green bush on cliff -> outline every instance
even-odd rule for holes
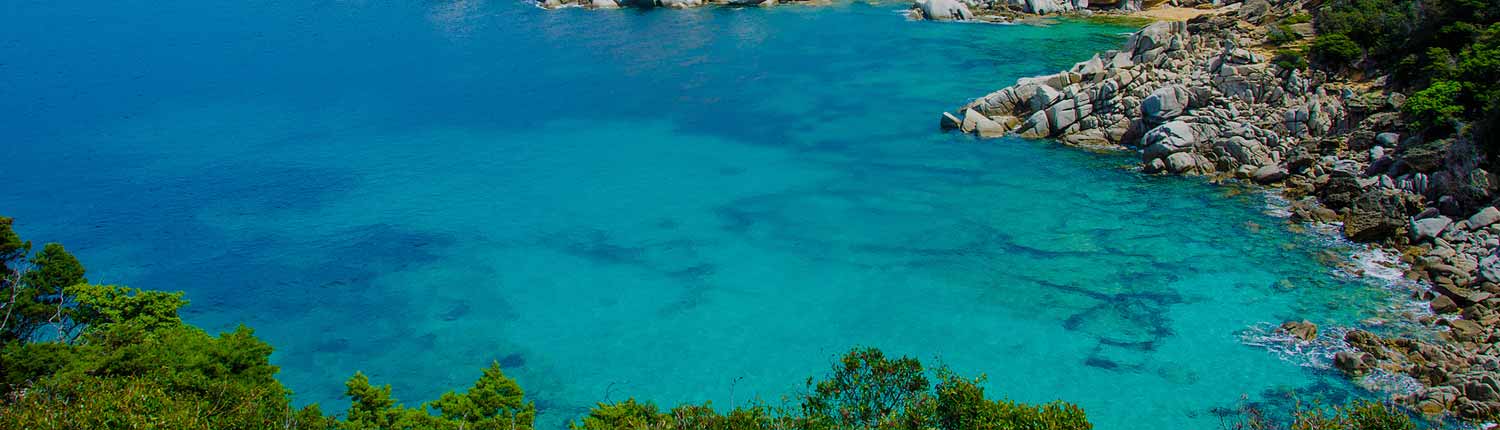
[[[1241,410],[1236,421],[1230,423],[1226,423],[1225,427],[1232,430],[1265,430],[1285,428],[1292,430],[1416,430],[1417,424],[1410,416],[1398,409],[1381,403],[1357,400],[1341,407],[1325,408],[1314,405],[1307,406],[1299,404],[1291,413],[1290,422],[1283,426],[1270,419],[1261,411],[1253,407],[1246,407]]]
[[[930,384],[919,361],[908,357],[892,359],[886,357],[881,351],[873,349],[856,349],[843,357],[826,380],[819,381],[807,380],[811,393],[803,404],[804,415],[824,428],[875,428],[886,422],[898,419],[924,400]]]
[[[6,307],[6,323],[0,330],[0,341],[12,341],[34,337],[38,330],[52,322],[55,329],[51,335],[59,337],[66,336],[69,329],[64,322],[65,313],[70,311],[64,304],[63,289],[86,282],[83,265],[59,244],[49,243],[29,261],[25,261],[25,252],[29,251],[30,243],[20,241],[17,236],[7,247],[9,251],[0,254],[11,254],[11,259],[0,263],[9,268],[30,264],[31,268],[23,272],[12,269],[7,270],[10,274],[7,287],[14,287],[14,301]],[[7,218],[5,225],[8,230],[9,222]]]
[[[1279,21],[1282,24],[1289,24],[1287,25],[1306,23],[1312,22],[1312,15],[1307,13],[1297,13],[1288,16]]]
[[[1500,15],[1500,1],[1488,0],[1333,0],[1319,4],[1314,11],[1314,25],[1319,34],[1312,47],[1313,58],[1321,63],[1342,69],[1355,59],[1364,58],[1365,74],[1390,73],[1390,87],[1413,95],[1422,94],[1419,106],[1404,110],[1417,131],[1425,131],[1428,138],[1444,138],[1456,131],[1470,133],[1491,156],[1490,170],[1500,167],[1500,78]],[[1451,119],[1474,125],[1466,130],[1446,127]]]
[[[585,417],[570,426],[576,430],[661,429],[761,430],[770,429],[830,430],[837,429],[944,430],[1087,430],[1093,428],[1081,408],[1062,402],[1034,405],[985,398],[983,377],[971,379],[961,377],[944,367],[931,372],[938,382],[934,386],[920,362],[910,357],[891,358],[874,348],[855,348],[841,358],[823,380],[808,379],[808,393],[799,404],[787,411],[760,405],[736,408],[725,414],[716,413],[709,404],[680,406],[669,411],[660,411],[654,404],[629,399],[622,402],[598,404]]]
[[[1338,67],[1344,67],[1361,58],[1363,54],[1361,49],[1351,38],[1343,34],[1335,33],[1319,35],[1311,45],[1311,53],[1321,62]]]
[[[1284,69],[1291,70],[1300,70],[1305,69],[1309,66],[1304,54],[1298,50],[1286,49],[1276,50],[1272,63]]]
[[[1415,3],[1411,0],[1335,0],[1325,4],[1316,11],[1315,26],[1319,34],[1319,39],[1336,36],[1341,49],[1348,53],[1347,47],[1351,47],[1356,50],[1362,48],[1370,50],[1373,55],[1380,56],[1402,45],[1400,34],[1409,31],[1410,19]]]
[[[1012,402],[1007,400],[993,401],[986,400],[981,385],[983,378],[967,379],[943,371],[940,375],[941,382],[936,386],[936,420],[940,428],[949,429],[997,430],[1020,429],[1057,429],[1086,429],[1092,427],[1082,410],[1074,405],[1059,401],[1037,406]]]
[[[1460,84],[1450,81],[1439,81],[1424,89],[1413,94],[1402,107],[1403,113],[1408,123],[1417,129],[1426,129],[1432,127],[1446,127],[1458,118],[1463,111],[1463,107],[1457,104]]]
[[[622,402],[612,403],[601,403],[590,410],[589,414],[577,422],[570,424],[570,428],[577,430],[648,429],[754,430],[788,428],[798,428],[799,423],[793,418],[777,414],[765,406],[738,407],[726,413],[717,413],[710,403],[699,405],[684,405],[662,412],[651,402],[639,402],[632,398]]]
[[[1301,35],[1295,32],[1290,25],[1284,24],[1280,24],[1269,27],[1267,38],[1268,42],[1275,45],[1281,45],[1301,39]]]

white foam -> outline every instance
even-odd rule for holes
[[[1350,241],[1342,233],[1342,223],[1303,223],[1323,248],[1343,254],[1348,259],[1331,271],[1331,276],[1391,291],[1393,300],[1387,312],[1402,316],[1390,322],[1382,320],[1367,321],[1363,324],[1387,326],[1398,325],[1395,330],[1419,332],[1432,330],[1413,321],[1417,317],[1432,314],[1425,302],[1409,298],[1412,291],[1421,291],[1431,289],[1427,284],[1404,277],[1409,265],[1401,261],[1399,254],[1379,247]],[[1277,324],[1263,323],[1240,332],[1241,342],[1247,345],[1261,347],[1283,360],[1300,366],[1319,369],[1332,369],[1333,357],[1341,351],[1355,351],[1342,340],[1351,327],[1322,327],[1314,340],[1306,341],[1279,330]],[[1357,379],[1356,383],[1364,389],[1401,395],[1412,394],[1423,387],[1419,382],[1407,375],[1376,369],[1369,374]],[[1289,219],[1291,202],[1275,190],[1265,192],[1266,215]]]
[[[1247,345],[1264,348],[1282,360],[1304,367],[1320,369],[1331,369],[1335,353],[1352,349],[1342,341],[1347,329],[1339,327],[1330,327],[1319,330],[1317,337],[1310,341],[1303,340],[1283,331],[1277,330],[1278,326],[1268,323],[1263,323],[1241,331],[1239,335],[1241,342]]]
[[[1265,208],[1264,213],[1270,216],[1281,218],[1289,218],[1291,215],[1290,207],[1292,202],[1285,197],[1282,193],[1275,191],[1268,190],[1263,193],[1265,200]]]
[[[1276,325],[1268,324],[1261,324],[1245,330],[1240,333],[1241,342],[1247,345],[1264,348],[1282,360],[1299,366],[1317,369],[1332,369],[1335,355],[1342,351],[1356,351],[1346,343],[1342,340],[1349,329],[1342,327],[1328,327],[1321,330],[1313,340],[1304,340],[1278,330]],[[1356,379],[1356,384],[1366,390],[1391,393],[1398,395],[1409,395],[1423,388],[1420,382],[1407,375],[1389,372],[1383,369],[1374,369],[1371,373]]]

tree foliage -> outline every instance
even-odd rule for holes
[[[664,413],[653,404],[632,399],[616,403],[602,403],[591,410],[590,414],[571,426],[576,430],[655,429],[754,430],[773,429],[1001,430],[1087,430],[1092,428],[1083,411],[1075,405],[1057,402],[1037,406],[987,398],[982,387],[983,378],[966,379],[945,368],[929,372],[915,359],[907,357],[891,358],[875,348],[855,348],[840,358],[825,377],[808,381],[809,392],[795,405],[781,409],[759,404],[735,408],[726,413],[717,413],[709,404],[680,406]],[[940,381],[935,386],[930,383],[929,373]]]
[[[1494,156],[1500,153],[1500,128],[1496,122],[1500,115],[1500,39],[1500,2],[1492,0],[1331,0],[1320,4],[1315,11],[1315,26],[1319,33],[1311,48],[1314,59],[1324,64],[1341,68],[1360,58],[1367,59],[1365,65],[1374,71],[1389,72],[1393,78],[1390,83],[1410,91],[1418,105],[1402,109],[1409,123],[1432,138],[1440,138],[1465,129],[1447,126],[1454,121],[1473,123],[1473,136]]]
[[[809,379],[808,384],[813,393],[803,406],[809,417],[826,418],[832,426],[840,428],[877,428],[881,423],[894,419],[921,399],[928,389],[930,384],[919,361],[908,357],[889,359],[880,350],[872,348],[857,348],[842,357],[834,371],[827,379],[815,382]]]
[[[1404,114],[1411,125],[1419,129],[1448,125],[1457,120],[1464,108],[1457,103],[1460,88],[1460,84],[1450,81],[1439,81],[1424,89],[1413,94],[1402,107]]]
[[[87,282],[84,266],[60,244],[47,243],[41,252],[31,258],[29,270],[14,273],[13,279],[4,285],[10,298],[5,304],[3,315],[0,319],[0,342],[33,338],[41,327],[52,324],[56,329],[51,335],[61,338],[69,334],[67,313],[70,309],[67,305],[69,295],[63,290]],[[0,253],[9,255],[15,260],[19,260],[29,248],[29,242],[21,242],[13,231],[7,217],[0,231]]]
[[[1356,400],[1344,406],[1327,408],[1316,405],[1304,405],[1300,403],[1290,412],[1289,422],[1282,425],[1268,418],[1266,414],[1253,407],[1243,407],[1236,421],[1225,426],[1232,430],[1268,430],[1285,428],[1291,430],[1417,430],[1417,424],[1409,415],[1394,407],[1381,403],[1360,400]],[[1444,428],[1447,426],[1438,426],[1434,428]]]
[[[1344,67],[1361,58],[1363,54],[1362,49],[1348,36],[1338,33],[1320,35],[1315,39],[1310,49],[1314,56],[1321,62],[1339,67]]]
[[[524,391],[514,380],[505,376],[498,362],[492,362],[480,378],[469,390],[463,393],[448,392],[432,403],[431,407],[445,419],[466,422],[473,425],[466,427],[478,430],[493,429],[531,429],[536,413],[534,403],[524,400]]]

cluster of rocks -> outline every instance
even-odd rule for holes
[[[1093,0],[1092,4],[1087,0],[915,0],[910,9],[910,16],[919,19],[965,21],[979,19],[991,21],[1008,21],[1023,15],[1043,15],[1078,12],[1087,13],[1099,11],[1132,12],[1142,10],[1142,0]],[[548,9],[555,9],[567,7],[579,7],[591,9],[647,8],[691,8],[709,5],[732,6],[769,6],[779,4],[783,0],[535,0],[538,6]],[[805,2],[810,0],[785,0],[792,2]]]
[[[1488,206],[1464,219],[1454,220],[1437,208],[1424,209],[1408,221],[1406,257],[1412,268],[1407,277],[1428,280],[1432,290],[1416,292],[1416,297],[1427,301],[1435,316],[1420,317],[1420,322],[1443,328],[1434,342],[1402,338],[1384,339],[1366,332],[1350,332],[1345,340],[1358,352],[1345,352],[1337,363],[1343,371],[1358,375],[1376,367],[1414,377],[1426,387],[1403,400],[1425,413],[1453,411],[1463,418],[1491,417],[1500,414],[1500,394],[1500,332],[1496,329],[1500,321],[1500,209]]]
[[[684,9],[708,5],[739,6],[768,6],[778,4],[779,0],[536,0],[538,5],[547,9],[555,9],[567,7],[581,7],[591,9],[616,9],[629,7],[634,8],[653,8],[658,7]],[[804,0],[788,0],[792,1],[806,1]]]
[[[1336,366],[1354,375],[1377,369],[1411,376],[1427,387],[1404,400],[1425,413],[1453,412],[1466,419],[1500,414],[1500,332],[1500,210],[1493,207],[1500,179],[1480,167],[1482,154],[1464,139],[1430,141],[1400,134],[1406,129],[1397,112],[1405,98],[1379,91],[1380,82],[1349,82],[1321,72],[1286,69],[1271,63],[1261,51],[1273,21],[1306,10],[1299,1],[1248,0],[1184,22],[1157,22],[1131,35],[1122,49],[1104,52],[1054,75],[1019,79],[1014,85],[983,96],[940,118],[941,127],[977,134],[982,138],[1016,135],[1052,139],[1073,146],[1138,151],[1144,172],[1201,175],[1279,187],[1293,203],[1291,221],[1340,223],[1347,238],[1393,248],[1413,268],[1407,277],[1426,280],[1432,289],[1413,293],[1419,299],[1428,300],[1437,316],[1415,317],[1439,333],[1436,339],[1384,338],[1366,331],[1352,330],[1344,339],[1353,348],[1334,357]],[[1289,323],[1282,330],[1310,341],[1317,329],[1309,323]]]
[[[1500,351],[1495,350],[1489,327],[1497,321],[1492,312],[1477,320],[1455,319],[1444,322],[1453,328],[1443,334],[1442,341],[1430,342],[1407,338],[1384,338],[1364,330],[1351,330],[1343,338],[1354,350],[1337,352],[1334,358],[1334,366],[1351,375],[1363,375],[1378,369],[1395,374],[1409,375],[1422,384],[1423,388],[1398,400],[1425,414],[1434,415],[1451,412],[1463,419],[1489,418],[1500,412],[1500,360]]]
[[[1316,151],[1303,145],[1347,128],[1344,101],[1349,92],[1330,89],[1321,73],[1306,75],[1269,64],[1263,56],[1243,47],[1252,42],[1241,34],[1233,12],[1187,22],[1158,22],[1132,35],[1122,50],[1105,52],[1054,75],[1019,79],[1016,84],[980,98],[959,109],[960,115],[944,113],[943,126],[971,131],[987,137],[1015,133],[1024,137],[1053,138],[1074,146],[1140,149],[1143,167],[1150,172],[1205,174],[1226,173],[1267,183],[1283,180],[1295,171],[1321,174],[1335,166],[1308,156]]]
[[[1116,12],[1125,13],[1143,10],[1142,0],[916,0],[911,9],[911,16],[918,19],[941,20],[968,20],[1007,21],[1023,15],[1045,15],[1069,13]]]

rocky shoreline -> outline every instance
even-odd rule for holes
[[[907,15],[914,19],[965,21],[1010,22],[1028,16],[1055,15],[1090,15],[1094,13],[1128,13],[1142,11],[1143,5],[1142,0],[1091,0],[914,0]],[[589,9],[613,9],[630,8],[647,9],[660,7],[664,8],[683,9],[707,6],[742,7],[767,7],[785,3],[792,4],[828,4],[829,0],[534,0],[537,6],[546,9],[557,9],[573,7]]]
[[[1500,305],[1500,211],[1493,206],[1498,178],[1479,167],[1482,154],[1466,139],[1428,141],[1399,134],[1405,127],[1398,112],[1405,97],[1382,88],[1384,79],[1356,80],[1272,64],[1267,39],[1275,24],[1306,11],[1302,2],[1249,0],[1185,21],[1155,23],[1131,35],[1121,49],[1102,53],[1053,75],[1019,79],[1015,84],[979,98],[940,118],[941,127],[989,138],[1009,135],[1054,139],[1069,146],[1137,151],[1144,172],[1207,176],[1217,181],[1252,182],[1280,190],[1292,202],[1290,222],[1340,223],[1345,237],[1389,249],[1411,267],[1406,278],[1423,281],[1412,297],[1429,302],[1434,315],[1407,317],[1437,333],[1433,342],[1407,337],[1385,337],[1353,328],[1343,338],[1350,348],[1334,356],[1334,366],[1355,377],[1378,369],[1415,378],[1424,388],[1395,400],[1428,415],[1451,413],[1462,419],[1480,419],[1500,413],[1500,348],[1496,347]],[[1309,342],[1318,330],[1308,322],[1288,322],[1279,330]],[[1311,25],[1296,29],[1311,36]]]

